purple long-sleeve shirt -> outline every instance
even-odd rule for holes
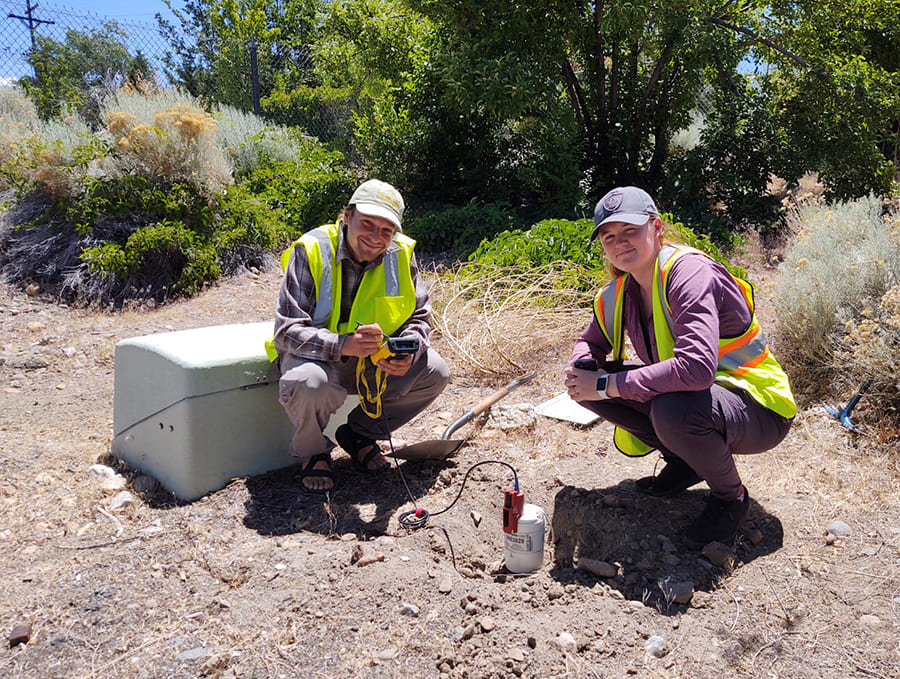
[[[639,286],[632,276],[625,283],[624,318],[625,330],[638,357],[645,366],[616,374],[616,384],[621,398],[642,402],[651,400],[659,394],[678,391],[699,391],[712,386],[717,364],[719,339],[740,336],[749,327],[752,317],[740,290],[725,267],[704,255],[688,254],[676,260],[669,273],[668,297],[673,315],[674,358],[659,361],[652,323],[647,328],[650,346],[646,344],[641,326],[641,307]],[[601,367],[612,349],[595,317],[575,343],[571,360],[593,356]]]

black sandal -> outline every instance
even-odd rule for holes
[[[301,468],[300,473],[301,485],[306,492],[317,493],[326,493],[334,489],[335,485],[335,478],[331,469],[331,457],[329,453],[322,453],[311,456]],[[311,477],[317,477],[329,479],[333,482],[330,488],[311,488],[302,481]],[[327,469],[316,469],[314,466],[320,462],[325,462],[329,465]]]
[[[368,468],[371,461],[378,456],[383,456],[381,450],[376,441],[356,434],[347,424],[339,426],[335,433],[335,438],[340,446],[348,453],[358,471],[370,473],[377,472],[388,467],[389,463],[385,459],[385,464],[373,469]],[[368,447],[369,451],[360,459],[359,453]]]

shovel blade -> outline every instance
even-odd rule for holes
[[[441,439],[439,440],[424,441],[394,450],[393,453],[386,453],[384,454],[398,459],[413,461],[438,460],[445,458],[453,454],[464,442],[464,440],[447,440]]]

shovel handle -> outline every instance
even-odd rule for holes
[[[508,394],[514,389],[532,380],[536,376],[536,372],[533,372],[515,379],[501,389],[491,394],[480,401],[475,406],[454,422],[446,429],[442,437],[445,441],[459,427],[471,421],[478,415],[484,412]]]
[[[526,383],[531,380],[536,376],[536,371],[529,374],[515,379],[501,389],[491,394],[475,405],[472,409],[473,416],[481,414],[507,395],[513,390],[519,386]]]

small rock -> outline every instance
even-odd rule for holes
[[[576,567],[579,569],[584,570],[602,578],[614,578],[618,571],[615,566],[604,561],[582,557],[577,560]]]
[[[340,540],[346,542],[352,541],[356,540],[356,536],[355,533],[345,533],[340,536]]]
[[[870,614],[866,614],[861,616],[859,620],[862,624],[867,625],[873,627],[877,627],[881,625],[881,620],[878,616]]]
[[[42,288],[37,284],[33,283],[26,286],[25,291],[27,296],[33,297],[38,296]]]
[[[510,660],[517,662],[523,662],[525,659],[525,653],[522,649],[518,648],[512,648],[507,651],[506,657]]]
[[[133,494],[126,490],[122,490],[114,496],[110,502],[109,507],[113,511],[134,503],[136,499]]]
[[[839,537],[846,537],[852,534],[852,528],[846,523],[839,520],[834,520],[827,524],[825,530],[826,534],[830,534]]]
[[[567,632],[562,632],[554,639],[554,643],[565,653],[574,653],[577,649],[577,644],[573,636]]]
[[[537,641],[535,637],[531,636],[529,636],[527,640],[527,644],[530,649],[535,649],[537,645]]]
[[[119,490],[123,488],[127,485],[127,480],[122,475],[116,474],[115,476],[102,480],[100,487],[106,490]]]
[[[420,613],[419,607],[415,605],[410,603],[405,602],[401,604],[400,611],[402,615],[412,617],[418,617]]]
[[[21,644],[29,642],[32,634],[32,627],[31,622],[27,624],[23,624],[15,626],[8,636],[8,643],[10,648],[14,647]]]
[[[470,639],[474,636],[475,632],[475,624],[468,624],[463,630],[461,636],[461,640],[466,640]]]
[[[139,493],[148,494],[155,492],[158,483],[154,477],[147,475],[139,475],[134,481],[132,485],[134,490]]]
[[[206,659],[208,655],[208,650],[203,647],[198,647],[178,653],[177,658],[180,661],[193,661]]]
[[[615,494],[608,494],[603,497],[603,504],[608,507],[614,508],[622,506],[623,502],[621,497]]]
[[[475,615],[478,611],[478,607],[474,603],[470,602],[465,605],[464,610],[466,614],[471,615]]]
[[[489,411],[488,418],[484,425],[484,429],[498,429],[503,432],[507,432],[517,429],[528,429],[533,428],[537,420],[533,405],[528,404],[497,405]]]
[[[663,637],[656,635],[649,637],[644,645],[644,650],[651,655],[655,657],[660,658],[666,654],[665,641]]]
[[[732,548],[719,542],[711,542],[703,547],[702,553],[712,563],[717,566],[721,566],[730,570],[730,567],[733,567],[735,559]]]
[[[469,513],[475,527],[477,528],[480,524],[482,520],[482,515],[478,512],[473,510]]]
[[[363,547],[358,543],[353,546],[351,551],[350,562],[351,565],[355,564],[362,558],[363,554]]]
[[[496,622],[492,617],[488,616],[484,616],[479,622],[480,625],[483,632],[488,633],[494,630],[496,626]]]
[[[558,599],[564,596],[565,591],[562,585],[558,583],[554,583],[550,588],[547,593],[548,599],[553,600]]]
[[[383,562],[385,559],[385,555],[382,553],[378,553],[374,555],[363,556],[359,559],[356,564],[358,567],[362,567],[378,562]]]
[[[378,652],[376,656],[378,660],[385,661],[391,660],[395,658],[398,654],[398,649],[395,647],[390,647]]]
[[[443,594],[447,594],[453,591],[453,581],[449,576],[442,579],[439,584],[438,591]]]
[[[117,473],[113,468],[106,465],[98,464],[93,464],[88,468],[88,472],[97,478],[106,479],[114,477]]]

